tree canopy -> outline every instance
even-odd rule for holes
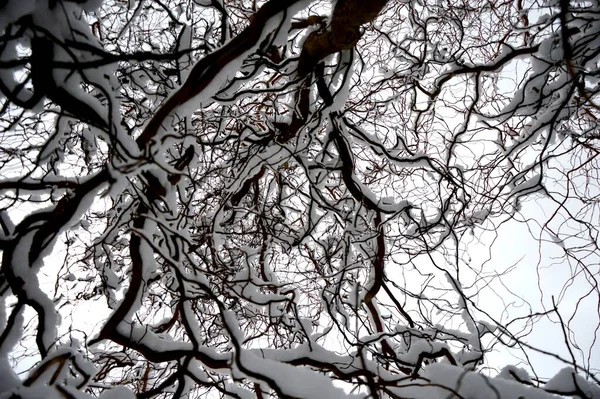
[[[338,398],[554,398],[558,396],[600,398],[597,333],[600,329],[600,251],[598,247],[600,122],[600,2],[567,0],[0,0],[0,398]],[[528,228],[538,263],[506,263],[511,251],[493,252],[501,240],[519,248],[516,226]],[[551,376],[543,374],[531,356],[543,356],[560,365]],[[539,322],[559,341],[537,342],[530,334]],[[534,303],[515,287],[527,275],[536,277],[525,290],[537,294]],[[489,357],[499,353],[515,354],[523,360],[499,365]]]

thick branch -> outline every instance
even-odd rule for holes
[[[208,87],[208,86],[225,66],[256,45],[262,37],[263,29],[269,19],[301,0],[271,0],[262,7],[256,14],[251,24],[242,32],[224,46],[200,60],[194,67],[184,85],[160,107],[147,125],[137,141],[141,149],[149,145],[151,140],[157,133],[164,119],[179,106],[190,100]]]
[[[361,25],[371,22],[378,16],[388,1],[389,0],[372,0],[368,1],[356,0],[338,0],[332,16],[330,29],[311,33],[304,42],[300,58],[298,69],[299,76],[302,76],[310,72],[318,62],[329,55],[345,50],[350,50],[356,45],[361,36],[360,31]]]

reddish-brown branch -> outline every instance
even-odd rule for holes
[[[265,173],[267,168],[263,167],[256,174],[245,181],[242,186],[237,192],[233,194],[230,201],[233,206],[237,206],[240,202],[248,193],[252,185],[260,180]]]
[[[376,212],[374,223],[377,230],[378,230],[376,256],[373,265],[374,274],[373,278],[374,280],[373,284],[365,296],[365,302],[370,303],[372,299],[376,296],[384,283],[384,267],[385,245],[385,237],[382,225],[381,227],[382,220],[380,212]]]
[[[338,0],[332,15],[330,29],[313,32],[308,36],[303,45],[297,73],[302,76],[312,71],[315,65],[321,60],[329,55],[345,50],[350,50],[355,46],[360,38],[360,27],[364,24],[371,22],[377,17],[389,0],[372,0],[368,1],[358,0]]]
[[[164,333],[170,330],[175,324],[179,318],[180,310],[182,305],[180,301],[175,307],[175,309],[173,313],[173,316],[165,323],[158,326],[155,330],[156,334]]]
[[[357,0],[338,0],[332,15],[330,29],[321,29],[310,34],[304,42],[300,56],[297,73],[301,78],[312,72],[321,60],[329,55],[354,48],[360,38],[360,27],[364,24],[371,22],[379,15],[388,0],[372,0],[368,2]],[[301,88],[296,94],[296,102],[298,106],[299,113],[295,113],[290,124],[279,124],[275,126],[279,129],[278,142],[286,143],[296,136],[298,131],[308,121],[310,96],[310,80],[306,79]],[[329,106],[332,102],[331,95],[323,98]],[[318,85],[323,85],[322,70]],[[313,23],[320,23],[320,19],[313,19]],[[318,88],[323,97],[322,87]]]

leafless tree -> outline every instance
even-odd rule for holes
[[[600,9],[599,1],[329,0],[0,0],[0,294],[0,398],[59,398],[246,397],[503,398],[600,397],[596,335],[600,327],[598,220]],[[538,287],[542,300],[531,304],[511,288],[524,264],[500,267],[490,258],[495,244],[514,224],[525,224],[539,243]],[[534,324],[551,320],[569,356],[529,339]],[[555,376],[539,374],[529,356],[540,353],[564,365]],[[525,361],[500,370],[487,357],[494,351],[518,352]],[[592,327],[590,345],[579,344],[577,323],[583,316]],[[559,291],[543,289],[548,270],[562,278]],[[545,215],[527,213],[542,203]]]

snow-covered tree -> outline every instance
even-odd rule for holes
[[[597,334],[600,329],[600,250],[598,246],[600,123],[600,5],[599,1],[405,0],[0,0],[0,398],[269,398],[553,398],[559,396],[600,399]],[[519,247],[515,225],[529,229],[538,263],[507,263],[512,251],[494,252],[500,241]],[[549,376],[531,357],[546,358],[558,365]],[[548,340],[535,340],[532,331],[542,322]],[[530,284],[519,292],[520,279]]]

